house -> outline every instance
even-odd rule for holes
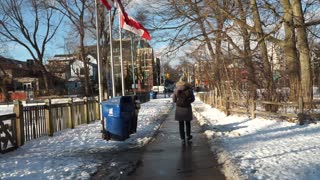
[[[1,79],[5,79],[4,85],[6,89],[11,95],[11,100],[17,99],[24,100],[29,96],[26,94],[28,91],[38,91],[45,86],[44,85],[42,74],[42,67],[37,61],[33,60],[21,61],[8,58],[0,56],[0,75]],[[0,102],[2,99],[0,97]]]
[[[64,55],[55,55],[54,57],[47,60],[48,64],[46,66],[47,70],[51,72],[52,75],[66,81],[71,77],[71,71],[70,66],[71,62],[75,61],[76,60],[76,56],[71,54],[68,54]]]
[[[135,86],[138,91],[148,91],[157,81],[157,76],[161,72],[155,73],[155,67],[156,65],[154,57],[154,52],[150,45],[146,40],[135,40],[132,45],[130,39],[123,39],[122,42],[123,71],[125,82],[125,91],[131,91]],[[66,54],[62,55],[56,55],[52,58],[48,59],[48,63],[47,67],[49,71],[57,77],[64,79],[66,83],[65,83],[69,93],[73,94],[82,91],[84,79],[84,64],[78,57],[76,54]],[[111,84],[110,52],[109,45],[105,47],[101,47],[101,78],[105,88],[108,88],[108,92],[112,93]],[[97,68],[97,49],[96,45],[85,47],[85,53],[89,63],[89,68],[90,78],[94,88],[97,89],[98,85]],[[113,55],[114,65],[113,67],[115,79],[116,92],[120,95],[121,89],[121,74],[120,51],[120,40],[113,40]],[[135,82],[133,82],[133,69],[134,71]],[[75,51],[79,53],[79,49]],[[135,49],[132,53],[131,49]]]
[[[85,74],[84,73],[84,62],[80,60],[79,59],[77,55],[71,54],[66,54],[62,55],[56,55],[48,60],[47,69],[55,76],[65,81],[64,85],[68,92],[68,94],[82,94],[83,92]],[[95,84],[97,80],[97,63],[96,58],[90,55],[87,55],[86,57],[88,61],[89,75],[90,80]]]

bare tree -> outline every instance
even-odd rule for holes
[[[52,9],[49,9],[42,1],[32,0],[2,0],[0,4],[1,9],[0,34],[9,42],[13,42],[17,43],[26,49],[35,61],[36,60],[42,68],[42,73],[45,85],[46,90],[50,89],[46,70],[44,66],[44,56],[46,52],[46,48],[48,44],[52,39],[56,33],[59,26],[62,21],[62,18],[53,17],[55,14]]]
[[[3,99],[5,102],[9,100],[9,96],[6,86],[8,78],[9,79],[7,74],[3,67],[0,64],[0,93],[4,94],[3,95]]]
[[[237,25],[241,26],[241,29],[245,28],[255,35],[257,38],[257,42],[260,48],[260,54],[259,54],[262,59],[264,70],[265,77],[268,83],[266,88],[270,89],[269,94],[271,95],[273,91],[272,73],[266,54],[266,48],[263,41],[267,40],[280,46],[285,54],[284,56],[286,59],[288,69],[288,73],[290,81],[290,100],[296,100],[300,93],[300,86],[301,82],[300,77],[300,73],[302,73],[302,70],[300,70],[299,60],[297,50],[302,50],[296,43],[296,32],[297,27],[302,27],[301,23],[297,26],[295,24],[292,3],[288,0],[281,0],[278,7],[271,5],[267,0],[260,4],[264,5],[259,8],[256,1],[250,0],[251,4],[253,21],[254,21],[254,26],[253,26],[246,22],[247,16],[245,19],[241,17],[241,13],[238,15],[236,15],[232,12],[222,7],[217,3],[214,4],[231,20]],[[273,13],[273,18],[271,18],[269,13],[264,19],[259,18],[260,14],[263,9],[265,14],[267,10],[268,11]],[[284,35],[283,38],[278,38],[272,35],[281,30],[280,27],[283,27],[284,31]],[[267,23],[272,19],[275,25],[272,27]],[[236,0],[237,3],[232,3],[236,5],[238,4],[240,5],[242,1]],[[301,12],[300,15],[296,12],[297,17],[302,17]],[[310,75],[302,76],[310,79]],[[300,39],[300,41],[305,43],[306,40]],[[309,86],[309,90],[311,89],[309,84],[305,86]],[[250,38],[250,44],[253,42]],[[303,34],[302,29],[300,34]],[[301,36],[306,37],[305,34]],[[307,92],[310,94],[310,91]]]
[[[84,64],[84,74],[85,86],[84,84],[85,90],[85,95],[88,96],[92,93],[90,90],[90,81],[88,63],[89,63],[87,57],[86,59],[85,42],[86,32],[88,27],[88,23],[86,18],[89,13],[89,7],[94,5],[94,1],[92,0],[56,0],[57,4],[57,5],[53,6],[52,8],[57,10],[68,18],[72,25],[74,31],[76,31],[79,36],[79,55],[80,59]]]
[[[304,98],[305,101],[310,102],[312,101],[313,97],[313,89],[311,69],[311,60],[309,47],[308,42],[307,30],[305,24],[305,22],[302,10],[302,4],[300,0],[293,0],[292,3],[293,14],[295,18],[294,17],[294,22],[296,27],[297,37],[297,48],[299,49],[301,77],[301,94]]]
[[[261,18],[260,13],[258,9],[257,2],[256,0],[250,0],[250,3],[252,11],[253,16],[254,26],[256,31],[256,35],[258,39],[259,44],[258,44],[260,51],[260,55],[262,60],[263,66],[264,77],[266,84],[264,87],[266,87],[267,91],[266,92],[266,100],[270,101],[271,100],[276,101],[277,99],[275,85],[273,79],[273,75],[270,62],[268,56],[268,52],[266,44],[264,37],[264,33]],[[265,109],[270,110],[270,108],[277,107],[275,106],[271,106],[269,105],[265,107],[267,108]],[[273,111],[277,111],[277,108],[275,108],[271,110]]]

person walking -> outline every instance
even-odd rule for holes
[[[188,83],[186,78],[185,76],[181,76],[179,80],[176,84],[176,88],[174,91],[172,98],[173,102],[176,103],[175,120],[179,121],[179,131],[182,144],[185,144],[186,136],[187,134],[187,141],[190,142],[192,138],[191,131],[191,120],[193,120],[192,108],[191,104],[195,99],[191,84]],[[185,126],[186,128],[186,134],[185,131]]]

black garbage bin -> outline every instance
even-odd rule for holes
[[[120,97],[115,97],[106,101],[102,102],[102,110],[104,121],[104,127],[103,138],[108,140],[112,139],[115,140],[119,140],[121,141],[126,139],[130,137],[128,136],[133,133],[134,126],[136,126],[136,125],[135,121],[136,107],[134,99],[132,96],[118,96]]]
[[[157,99],[157,93],[159,92],[154,92],[153,95],[152,99],[153,97],[153,99]]]
[[[138,114],[141,106],[139,105],[141,104],[139,98],[138,100],[138,96],[134,95],[135,96],[131,96],[133,97],[135,110],[134,116],[132,120],[131,127],[131,134],[136,132],[137,130],[137,128]]]

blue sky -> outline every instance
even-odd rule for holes
[[[68,36],[67,31],[66,33],[67,30],[62,28],[69,26],[67,25],[62,24],[59,31],[55,36],[53,40],[51,40],[46,49],[46,52],[45,59],[47,59],[55,55],[56,54],[61,54],[66,53],[64,47],[64,37]],[[25,48],[20,45],[16,43],[11,43],[8,48],[8,53],[7,51],[4,55],[14,59],[20,60],[24,61],[28,59],[31,59],[32,57],[28,51]],[[127,5],[127,10],[130,14],[136,6],[140,6],[143,4],[141,0],[131,0],[128,6]],[[153,44],[153,49],[154,47],[156,52],[157,50],[155,49],[160,48],[161,50],[161,46],[165,46],[164,44],[160,45],[152,40],[150,43]],[[147,2],[150,3],[150,1]]]
[[[47,60],[47,59],[52,57],[57,54],[68,54],[64,48],[65,44],[65,37],[68,37],[68,25],[64,22],[57,33],[47,46],[46,51],[45,58],[43,59]],[[23,47],[21,45],[14,43],[16,44],[12,44],[8,47],[8,51],[4,56],[18,60],[25,61],[28,59],[32,59],[32,57],[28,51]],[[130,2],[126,7],[128,14],[134,16],[134,12],[137,7],[143,8],[148,6],[147,3],[152,3],[153,0],[130,0]],[[166,43],[160,42],[162,43],[157,42],[157,38],[153,37],[153,39],[149,42],[154,49],[154,53],[156,57],[160,57],[160,59],[178,59],[176,58],[170,58],[172,57],[166,58],[168,57],[164,58],[162,56],[162,50],[166,48]],[[176,65],[178,62],[178,60],[173,60],[173,65]],[[148,27],[148,24],[144,24],[145,27]],[[75,42],[78,42],[78,39],[75,39]],[[86,44],[91,44],[87,42]],[[153,36],[153,34],[150,35]]]

